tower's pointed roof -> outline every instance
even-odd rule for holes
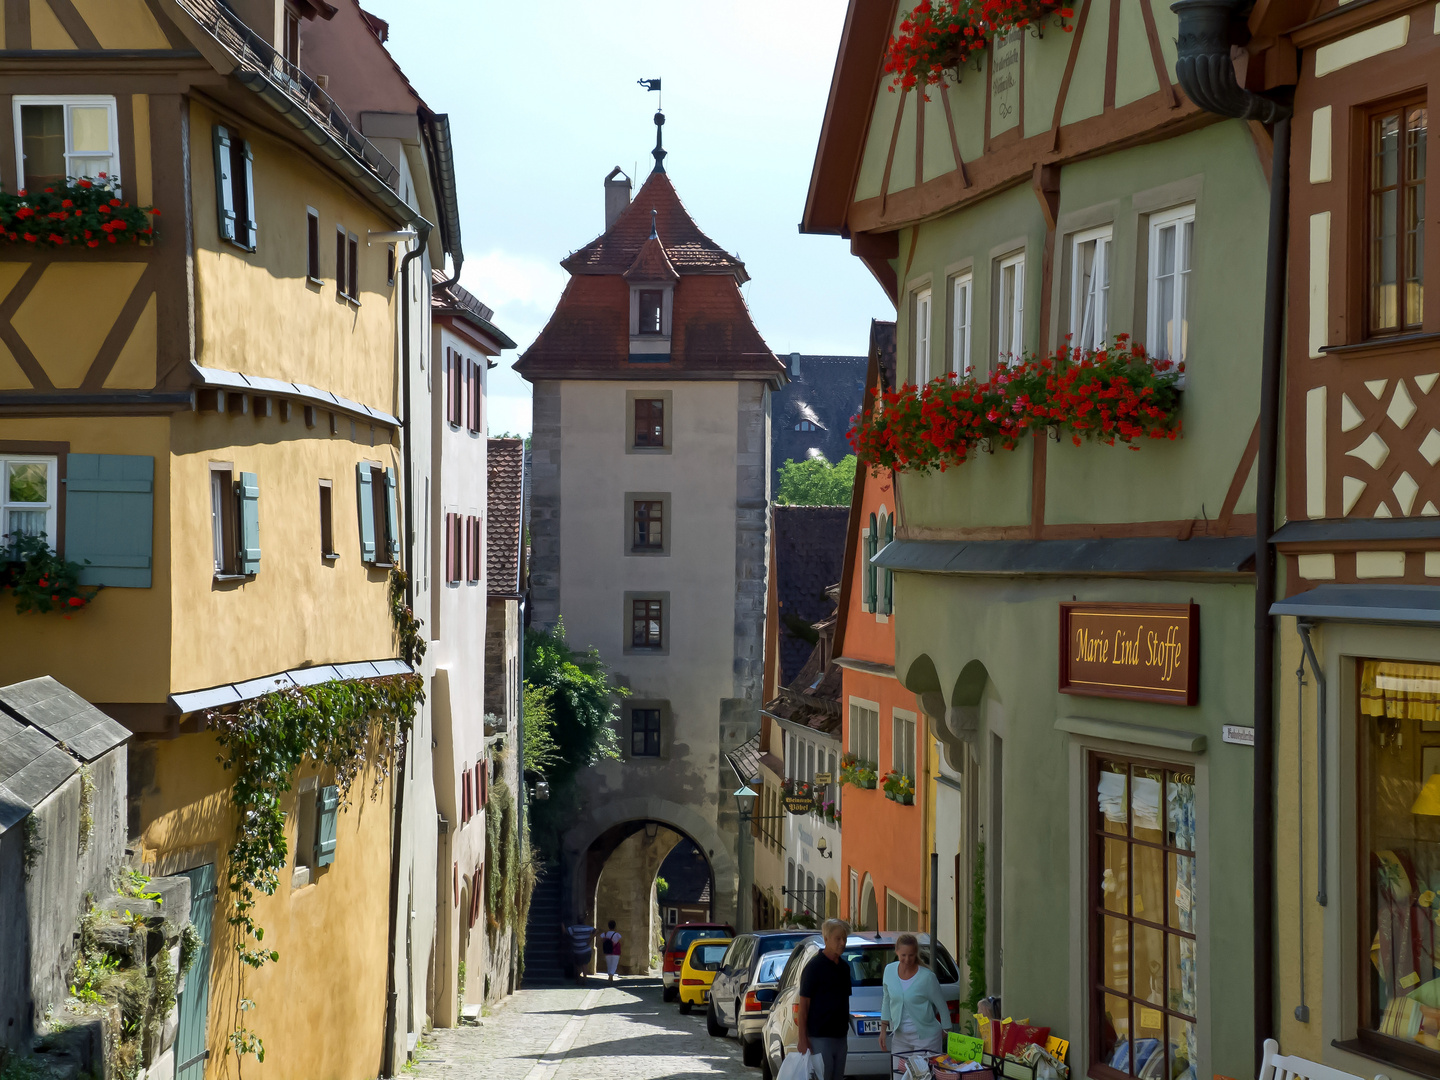
[[[680,277],[667,255],[663,244],[657,235],[653,234],[646,241],[630,266],[623,275],[626,280],[632,282],[677,282]]]
[[[667,259],[677,274],[732,274],[741,285],[749,279],[743,262],[727,252],[700,230],[684,207],[665,172],[657,171],[651,173],[631,203],[603,234],[562,261],[562,266],[573,275],[588,274],[624,274],[636,262],[653,231],[658,233]]]

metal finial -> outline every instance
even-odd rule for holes
[[[667,152],[663,149],[662,140],[662,135],[665,118],[662,112],[657,111],[654,116],[657,132],[655,149],[651,152],[656,162],[652,172],[665,173],[664,160]]]
[[[658,211],[652,208],[652,230],[650,236],[653,239],[658,239],[657,220]]]

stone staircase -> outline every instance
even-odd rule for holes
[[[560,926],[562,919],[562,888],[560,866],[556,863],[543,867],[532,897],[527,927],[522,986],[528,988],[562,985],[565,981],[565,974]]]

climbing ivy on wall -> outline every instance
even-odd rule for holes
[[[537,878],[536,868],[528,836],[521,833],[514,794],[504,780],[497,780],[490,789],[490,800],[486,810],[486,893],[487,925],[492,935],[514,930],[517,957],[523,958],[525,935],[531,899]]]

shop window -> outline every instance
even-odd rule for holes
[[[1196,968],[1198,912],[1195,863],[1195,782],[1191,772],[1158,764],[1094,757],[1090,776],[1092,840],[1091,911],[1092,1077],[1167,1077],[1173,1080],[1196,1080],[1197,1002]]]
[[[1372,335],[1418,330],[1423,322],[1423,295],[1425,167],[1427,147],[1427,110],[1424,98],[1389,105],[1370,114],[1368,136],[1369,167],[1367,201],[1368,263],[1368,326]]]
[[[1151,215],[1149,222],[1149,258],[1147,346],[1151,357],[1179,362],[1186,360],[1188,336],[1188,286],[1194,230],[1195,208],[1191,205]]]
[[[4,479],[0,492],[0,532],[11,544],[22,535],[47,537],[52,548],[57,546],[56,517],[59,494],[56,481],[58,458],[51,456],[0,456],[0,478]]]
[[[102,174],[116,178],[118,141],[115,98],[107,96],[44,97],[17,96],[14,100],[16,128],[19,133],[19,188],[42,189],[46,186],[63,185],[68,178],[97,178]]]
[[[1361,972],[1359,1041],[1377,1056],[1400,1055],[1411,1071],[1434,1072],[1440,1063],[1440,960],[1437,955],[1435,891],[1440,890],[1440,665],[1365,660],[1360,662],[1360,840],[1367,879],[1360,897],[1362,944],[1365,954]]]

